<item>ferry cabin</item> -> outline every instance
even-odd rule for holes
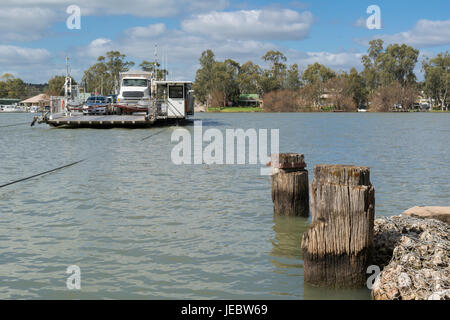
[[[183,119],[194,114],[194,103],[193,90],[191,90],[192,82],[188,81],[180,81],[162,80],[160,81],[154,81],[152,91],[156,94],[152,96],[158,103],[158,111],[159,117],[162,117],[170,119],[182,118]]]

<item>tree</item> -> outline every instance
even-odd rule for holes
[[[380,38],[369,42],[368,54],[362,57],[362,62],[364,66],[363,75],[370,92],[372,92],[381,86],[388,86],[397,80],[402,86],[414,84],[416,79],[414,72],[414,68],[417,62],[419,51],[410,46],[405,45],[393,44],[389,45],[384,51],[383,46],[383,42]]]
[[[291,90],[282,89],[280,90],[272,91],[268,93],[264,94],[263,98],[264,102],[263,107],[265,111],[270,112],[295,112],[300,111],[300,107],[298,101],[298,93]]]
[[[102,56],[97,57],[97,62],[84,72],[83,80],[82,81],[86,83],[88,91],[99,91],[103,94],[113,93],[118,84],[119,78],[119,73],[127,71],[134,65],[134,62],[129,61],[125,61],[126,56],[118,51],[110,51],[106,53],[106,58]]]
[[[342,73],[328,80],[325,84],[325,88],[329,95],[329,100],[333,106],[335,110],[346,111],[355,111],[357,106],[353,98],[353,93],[350,86],[350,79],[348,74]]]
[[[160,64],[157,62],[151,62],[144,60],[143,60],[139,67],[141,67],[141,70],[148,72],[152,72],[154,73],[156,68],[156,79],[159,80],[163,80],[168,75],[168,71],[165,69],[160,69]]]
[[[412,84],[409,84],[402,86],[401,82],[395,81],[388,86],[382,86],[372,93],[370,99],[371,103],[370,110],[378,112],[386,112],[393,111],[396,105],[401,105],[402,110],[408,110],[415,101],[417,97],[418,93],[416,86]]]
[[[106,53],[106,66],[110,79],[110,81],[119,81],[120,78],[119,75],[122,72],[128,71],[130,68],[134,66],[134,62],[130,61],[125,61],[126,55],[122,54],[118,51],[110,51]]]
[[[284,87],[289,90],[294,90],[292,91],[298,90],[301,86],[301,82],[299,68],[297,64],[292,64],[289,68],[287,72],[287,75]]]
[[[17,98],[21,99],[26,97],[26,85],[22,79],[12,77],[14,78],[8,78],[5,83],[5,88],[7,92],[7,97],[10,98]]]
[[[416,77],[414,73],[414,68],[418,59],[419,51],[411,47],[404,44],[400,45],[396,44],[391,44],[386,48],[385,52],[381,53],[379,56],[381,71],[381,83],[386,86],[396,81],[400,83],[403,87],[407,84],[414,84],[416,80]]]
[[[357,107],[365,105],[367,102],[368,91],[366,85],[365,81],[363,76],[359,74],[357,70],[354,68],[352,68],[348,76],[348,81],[349,91],[351,94],[353,100]]]
[[[324,84],[329,80],[335,77],[336,75],[332,70],[323,65],[316,62],[315,64],[309,65],[302,75],[302,78],[305,83],[306,90],[310,97],[311,101],[315,108],[318,108],[320,105],[322,95],[324,94],[325,86]]]
[[[270,65],[270,69],[265,69],[261,78],[261,86],[263,91],[266,92],[283,88],[286,76],[286,64],[282,63],[288,61],[284,54],[279,51],[270,50],[261,58]]]
[[[362,57],[362,63],[364,67],[364,70],[362,74],[364,78],[369,92],[372,92],[378,88],[380,84],[380,66],[379,57],[383,50],[383,42],[380,38],[375,40],[371,40],[369,43],[368,53]]]
[[[55,76],[49,80],[48,83],[48,88],[46,92],[48,95],[55,96],[62,96],[65,94],[64,93],[65,76]],[[72,84],[76,84],[75,80],[72,78]]]
[[[214,54],[211,50],[205,50],[202,54],[199,60],[200,64],[200,68],[197,70],[195,80],[193,87],[195,94],[196,99],[203,103],[207,102],[208,96],[212,92],[213,78],[213,68],[215,63]]]
[[[239,88],[237,80],[239,73],[239,63],[230,59],[228,59],[223,62],[214,62],[212,71],[211,88],[211,93],[213,93],[213,106],[225,107],[229,101],[233,103],[237,103],[239,96]]]
[[[4,98],[8,96],[8,92],[6,86],[6,82],[2,81],[0,81],[0,98]]]
[[[435,100],[440,102],[441,110],[447,109],[448,101],[448,96],[450,89],[450,54],[447,52],[443,53],[439,53],[436,57],[432,59],[428,59],[423,62],[423,69],[425,73],[424,90],[427,95]]]
[[[261,94],[260,80],[261,76],[261,68],[257,65],[250,61],[248,61],[240,66],[238,77],[237,80],[240,92],[243,93],[257,93]]]

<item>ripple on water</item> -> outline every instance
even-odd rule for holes
[[[307,218],[273,218],[269,177],[259,175],[261,165],[204,165],[176,166],[170,161],[172,127],[145,141],[140,139],[154,133],[156,129],[142,130],[57,130],[40,126],[9,128],[0,135],[2,162],[0,169],[0,185],[80,159],[87,161],[58,172],[4,188],[0,194],[0,298],[63,299],[214,299],[334,299],[339,298],[370,299],[368,290],[329,290],[313,288],[303,284],[303,262],[300,247],[301,236],[311,222]],[[448,131],[449,114],[425,114],[403,115],[379,114],[202,114],[197,116],[206,128],[280,128],[280,152],[304,152],[311,180],[314,165],[321,163],[347,163],[371,166],[371,181],[376,189],[376,214],[395,215],[414,205],[447,205],[450,197],[448,136],[435,133]],[[67,267],[73,264],[80,266],[82,274],[82,290],[76,293],[65,289]],[[0,115],[0,120],[19,122],[30,115]]]

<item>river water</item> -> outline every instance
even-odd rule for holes
[[[46,125],[5,127],[1,125],[31,121],[31,114],[0,114],[0,185],[82,159],[87,160],[72,167],[0,189],[0,298],[65,299],[370,299],[370,293],[367,289],[355,290],[329,290],[312,288],[303,284],[303,264],[299,240],[311,221],[304,218],[273,218],[269,176],[260,175],[261,165],[174,165],[171,160],[171,153],[176,143],[171,143],[171,136],[176,127],[144,129],[54,129]],[[282,114],[257,113],[253,114],[197,114],[195,118],[203,121],[203,129],[216,128],[224,132],[226,128],[279,129],[280,151],[304,153],[312,180],[312,168],[320,162],[371,166],[371,179],[376,191],[376,214],[390,216],[416,205],[450,205],[450,179],[450,114],[435,113],[363,114],[316,113]],[[66,268],[75,264],[81,269],[81,290],[67,290],[66,285]]]

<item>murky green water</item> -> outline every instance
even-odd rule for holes
[[[175,144],[170,142],[171,134],[177,127],[171,127],[149,139],[140,141],[161,128],[132,130],[54,129],[42,125],[31,128],[24,125],[0,129],[0,185],[81,159],[87,160],[64,170],[0,189],[0,298],[31,298],[54,299],[64,298],[185,299],[296,299],[369,298],[369,290],[336,291],[304,287],[300,240],[309,223],[306,218],[273,218],[269,177],[259,175],[260,165],[173,165],[169,157]],[[450,205],[450,179],[450,114],[197,114],[196,119],[203,119],[204,128],[280,128],[280,151],[304,153],[311,173],[314,165],[321,163],[339,163],[371,166],[371,179],[376,191],[376,215],[396,215],[413,205]],[[81,269],[81,291],[66,290],[66,267],[77,264]],[[0,114],[0,125],[31,120],[30,114]]]

